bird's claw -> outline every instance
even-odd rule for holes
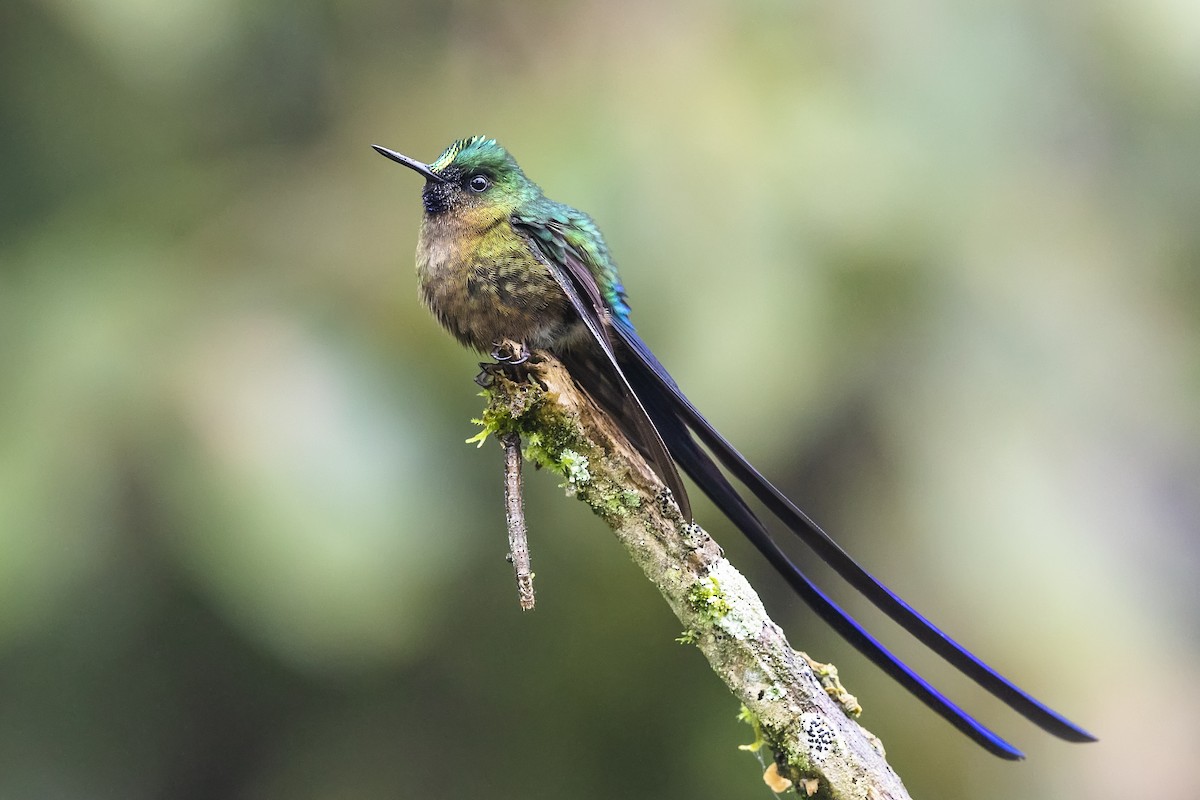
[[[522,343],[506,339],[498,342],[494,342],[490,355],[497,363],[507,365],[516,366],[526,363],[530,357],[530,350]]]
[[[503,366],[499,364],[490,362],[479,362],[480,371],[474,378],[474,382],[481,387],[487,389],[493,385],[496,373]]]
[[[496,375],[503,374],[516,381],[524,380],[528,373],[523,367],[531,360],[531,351],[522,343],[509,340],[493,342],[493,347],[489,354],[495,361],[491,362],[479,362],[481,370],[475,378],[475,382],[483,388],[489,388],[493,383]]]

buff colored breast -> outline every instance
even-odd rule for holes
[[[489,219],[482,214],[473,220],[466,214],[425,219],[419,239],[416,257],[420,297],[443,326],[464,344],[485,353],[501,340],[510,339],[537,348],[551,348],[562,341],[577,321],[566,297],[545,266],[530,254],[527,244],[504,217]]]

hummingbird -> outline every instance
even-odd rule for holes
[[[1000,758],[1019,760],[1024,754],[952,702],[891,652],[808,578],[776,542],[721,467],[840,576],[924,645],[1023,716],[1053,735],[1072,742],[1094,742],[1095,737],[1015,685],[928,620],[856,562],[841,546],[768,480],[705,419],[635,331],[626,292],[602,233],[588,214],[548,198],[495,139],[477,136],[454,141],[436,160],[427,164],[375,144],[375,151],[425,178],[416,260],[420,297],[436,318],[462,345],[497,358],[502,341],[548,351],[564,363],[573,380],[613,418],[670,490],[685,521],[693,517],[680,469],[713,501],[812,610],[862,654],[966,736]]]

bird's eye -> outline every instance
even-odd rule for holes
[[[491,183],[489,179],[484,175],[478,174],[471,177],[468,183],[469,188],[473,191],[479,193],[484,191],[490,187]]]

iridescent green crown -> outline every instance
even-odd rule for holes
[[[498,148],[496,140],[479,134],[468,138],[456,140],[433,162],[429,166],[436,172],[441,170],[450,165],[458,154],[467,148],[482,147]]]

